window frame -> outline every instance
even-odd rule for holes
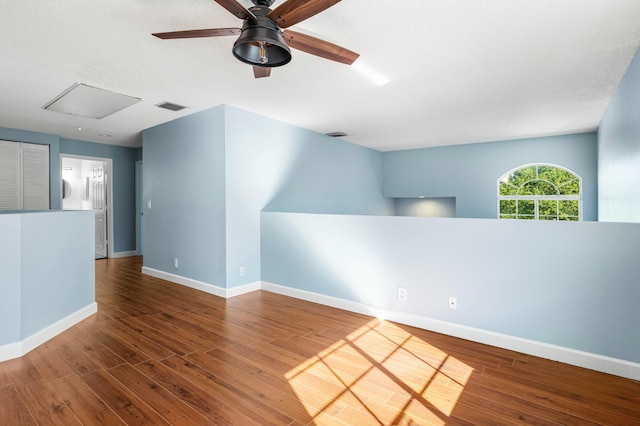
[[[514,168],[508,171],[499,177],[496,182],[497,192],[497,218],[509,220],[529,220],[527,219],[518,217],[517,209],[518,201],[534,201],[534,212],[532,220],[539,220],[539,209],[540,201],[546,200],[561,201],[578,201],[578,217],[577,221],[583,221],[582,180],[580,175],[565,167],[551,163],[529,163]],[[511,175],[519,170],[531,167],[536,167],[536,178],[525,182],[518,188],[521,188],[529,182],[540,180],[548,182],[556,188],[560,187],[551,181],[538,178],[540,167],[553,167],[564,171],[572,175],[578,182],[579,194],[573,195],[500,195],[500,184]],[[502,200],[512,200],[516,201],[516,210],[515,217],[511,218],[503,218],[501,212],[500,205]]]

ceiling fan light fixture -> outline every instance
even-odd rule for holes
[[[310,35],[284,29],[303,21],[337,4],[341,0],[288,0],[273,10],[269,8],[275,0],[251,0],[255,6],[247,9],[237,0],[213,0],[237,18],[243,19],[242,28],[218,28],[187,30],[157,33],[151,34],[161,39],[176,39],[240,35],[232,47],[232,54],[241,62],[252,65],[255,78],[269,77],[272,68],[288,64],[292,58],[290,48],[302,51],[312,55],[348,65],[354,64],[360,54],[337,45]]]
[[[240,36],[234,44],[232,51],[234,56],[241,61],[255,66],[268,67],[276,67],[284,65],[290,62],[291,58],[291,52],[283,37],[281,32],[275,23],[266,16],[270,10],[266,7],[257,6],[249,9],[256,17],[255,21],[247,19],[244,24]]]

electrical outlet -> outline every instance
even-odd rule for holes
[[[243,266],[239,268],[239,275],[241,276],[245,276],[245,267]]]
[[[398,287],[397,289],[398,295],[398,300],[401,301],[407,301],[407,289],[402,287]]]
[[[174,268],[179,268],[179,263],[178,258],[174,258],[173,261]]]
[[[449,305],[448,303],[449,309],[456,310],[457,310],[457,298],[452,296],[450,296],[449,299]]]

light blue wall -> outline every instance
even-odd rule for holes
[[[20,263],[21,225],[20,214],[0,214],[0,337],[0,346],[21,340],[20,317],[20,293],[21,271]]]
[[[0,139],[12,141],[49,145],[50,169],[50,209],[60,209],[61,190],[60,165],[59,157],[60,149],[60,139],[58,136],[41,133],[0,127]]]
[[[64,212],[60,211],[0,214],[0,320],[0,355],[3,351],[1,346],[18,343],[70,315],[94,303],[95,299],[94,223],[93,212],[87,211]]]
[[[597,142],[595,133],[588,133],[507,141],[483,143],[390,152],[383,153],[384,194],[388,197],[456,197],[457,218],[497,218],[497,180],[505,173],[521,165],[532,163],[551,163],[568,168],[582,177],[583,189],[583,219],[590,221],[597,220],[597,183],[598,175]]]
[[[185,117],[143,131],[143,187],[144,209],[143,233],[144,249],[144,266],[211,284],[224,287],[226,270],[225,245],[225,198],[224,107],[219,107]],[[173,258],[179,259],[179,268],[173,268]],[[152,208],[148,209],[149,200]]]
[[[226,151],[227,287],[260,280],[260,210],[344,214],[393,214],[393,203],[382,196],[382,158],[381,153],[232,107],[226,106]],[[244,266],[246,275],[240,277],[239,268]]]
[[[599,190],[599,220],[606,221],[640,222],[640,52],[636,54],[598,130]]]
[[[640,317],[637,313],[637,302],[640,298],[639,276],[640,226],[633,224],[582,222],[572,223],[463,219],[322,215],[264,212],[262,216],[262,281],[358,302],[368,305],[556,345],[634,362],[640,362]],[[397,286],[408,288],[408,302],[397,301]],[[458,310],[448,310],[448,296],[458,297]]]
[[[304,212],[376,214],[393,213],[393,202],[382,197],[382,157],[381,153],[228,106],[221,106],[143,131],[144,191],[146,200],[152,199],[152,210],[145,209],[144,223],[145,266],[227,288],[260,280],[260,211],[264,209]],[[172,264],[173,258],[178,258],[181,266],[177,271]],[[245,271],[245,276],[240,275],[241,266]]]
[[[58,212],[27,213],[22,215],[21,264],[21,332],[23,339],[30,336],[57,321],[95,302],[94,218],[91,211]]]
[[[60,153],[68,154],[112,159],[113,173],[113,199],[114,252],[136,251],[135,194],[135,162],[141,159],[141,148],[133,148],[87,142],[62,138],[60,142]],[[59,158],[55,159],[59,163]]]

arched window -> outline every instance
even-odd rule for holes
[[[577,221],[582,220],[581,178],[569,170],[556,165],[546,164],[529,164],[514,169],[501,176],[497,183],[498,189],[498,217],[502,219],[550,220],[562,220]]]

